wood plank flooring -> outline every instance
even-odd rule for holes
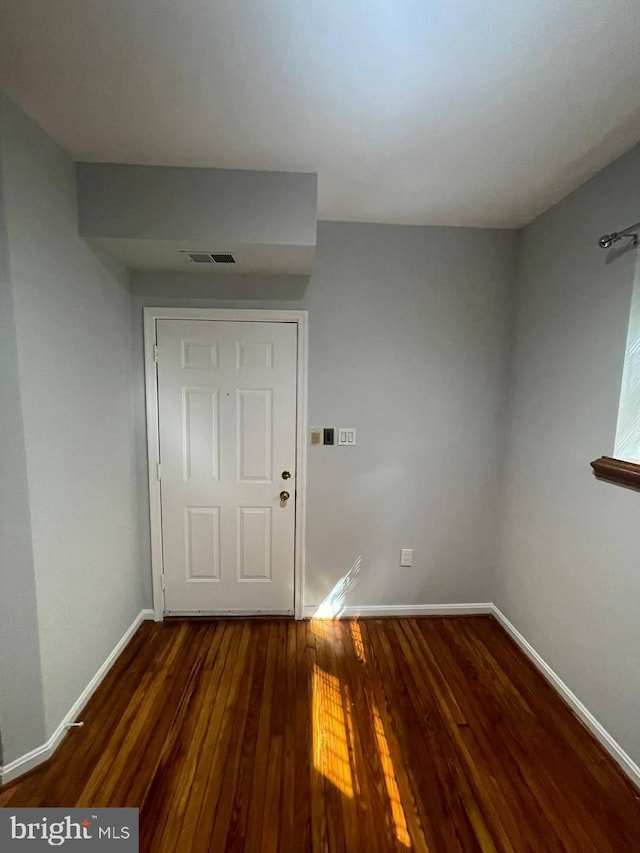
[[[388,851],[578,851],[640,851],[640,794],[490,616],[302,623],[282,620],[200,621],[181,620],[143,624],[84,711],[85,728],[72,730],[48,765],[0,790],[0,806],[140,806],[141,850],[151,853],[229,851],[304,853],[310,851],[381,853]]]

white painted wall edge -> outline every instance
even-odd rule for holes
[[[538,653],[495,604],[491,608],[491,612],[494,617],[557,692],[569,706],[586,727],[636,785],[640,787],[640,768],[571,690],[560,677]]]
[[[115,662],[127,645],[143,621],[154,619],[154,610],[142,609],[92,678],[72,707],[65,716],[53,734],[45,743],[5,765],[0,767],[0,784],[5,784],[28,772],[49,759],[53,754],[67,733],[69,724],[74,722]]]

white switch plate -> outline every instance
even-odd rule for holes
[[[400,564],[401,567],[411,567],[413,562],[413,549],[401,549]]]
[[[341,446],[352,446],[356,445],[356,428],[338,428],[338,437],[337,444]]]

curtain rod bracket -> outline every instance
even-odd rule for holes
[[[619,232],[613,232],[609,234],[605,234],[600,237],[597,244],[604,249],[609,249],[613,243],[617,242],[623,238],[628,237],[632,239],[634,248],[640,245],[640,221]]]

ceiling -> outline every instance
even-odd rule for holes
[[[633,0],[256,0],[0,0],[0,85],[77,160],[167,165],[319,172],[319,218],[396,223],[518,227],[531,220],[640,139],[640,5]]]

